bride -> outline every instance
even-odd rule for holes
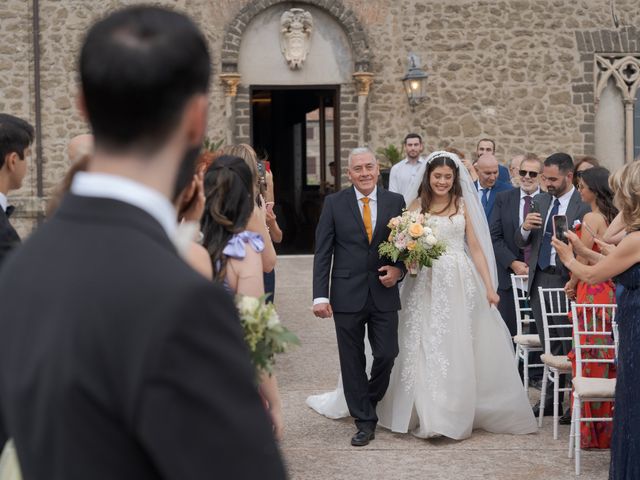
[[[438,237],[447,241],[447,252],[429,268],[423,268],[416,277],[406,277],[401,288],[402,309],[399,313],[399,355],[396,360],[387,392],[377,409],[379,424],[395,432],[410,432],[419,437],[445,436],[454,439],[465,439],[477,428],[497,433],[525,434],[537,431],[536,422],[515,365],[510,335],[495,305],[499,299],[494,287],[497,281],[494,255],[487,223],[469,173],[455,154],[439,151],[428,156],[426,171],[419,189],[420,194],[408,208],[430,213],[438,224]],[[307,398],[307,405],[329,418],[348,416],[340,381],[337,390]]]

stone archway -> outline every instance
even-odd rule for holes
[[[344,29],[350,39],[355,58],[355,72],[370,72],[370,51],[366,34],[362,25],[353,11],[336,0],[304,0],[294,3],[312,5],[325,11],[332,16]],[[240,45],[243,35],[249,24],[255,17],[268,8],[281,3],[293,3],[289,0],[252,0],[245,6],[227,26],[223,40],[221,60],[222,66],[222,73],[237,73]]]
[[[351,149],[367,144],[367,112],[369,88],[372,82],[370,50],[364,29],[355,14],[338,0],[255,0],[248,3],[227,26],[222,46],[220,80],[225,86],[225,117],[227,121],[227,143],[249,143],[272,158],[271,169],[278,181],[275,190],[285,227],[285,238],[290,239],[290,244],[279,246],[288,253],[312,252],[313,233],[325,195],[347,183],[343,168]],[[304,62],[292,68],[288,61],[283,26],[290,14],[309,21],[309,37],[305,44]]]
[[[340,102],[343,107],[341,120],[345,133],[342,139],[343,157],[347,154],[349,149],[361,145],[365,145],[367,141],[367,102],[370,87],[373,81],[373,76],[370,72],[371,55],[366,33],[355,13],[338,0],[304,0],[291,2],[290,0],[252,0],[243,8],[227,26],[222,44],[220,81],[225,85],[225,116],[227,123],[226,143],[250,142],[250,104],[249,91],[246,85],[242,85],[242,80],[239,70],[241,43],[252,21],[269,9],[280,4],[314,7],[321,10],[335,21],[342,28],[348,39],[353,58],[353,69],[351,81],[341,87]]]

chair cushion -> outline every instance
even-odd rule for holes
[[[561,371],[571,372],[572,368],[571,364],[567,356],[557,356],[549,354],[542,354],[541,357],[542,362],[548,366],[555,368]]]
[[[537,347],[541,347],[540,337],[536,334],[524,334],[522,335],[517,335],[513,337],[514,343],[524,346]]]
[[[572,382],[576,393],[582,398],[609,398],[613,399],[615,395],[616,379],[579,377],[572,379]]]

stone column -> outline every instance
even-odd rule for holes
[[[373,74],[368,72],[357,72],[353,74],[356,86],[358,97],[358,146],[362,146],[366,145],[366,131],[367,105],[368,96],[373,79]]]
[[[625,104],[625,163],[630,163],[634,161],[634,104],[632,100],[626,99]]]
[[[224,73],[220,74],[220,82],[224,85],[225,101],[226,136],[225,141],[227,145],[231,145],[235,143],[235,100],[239,83],[241,78],[241,74],[233,72],[235,73]]]

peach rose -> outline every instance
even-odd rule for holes
[[[416,238],[418,238],[422,236],[424,232],[424,228],[421,224],[417,223],[412,223],[414,224],[411,224],[408,231],[411,237]]]
[[[412,240],[407,243],[407,248],[409,251],[413,251],[416,247],[417,246],[417,242],[414,240]]]

